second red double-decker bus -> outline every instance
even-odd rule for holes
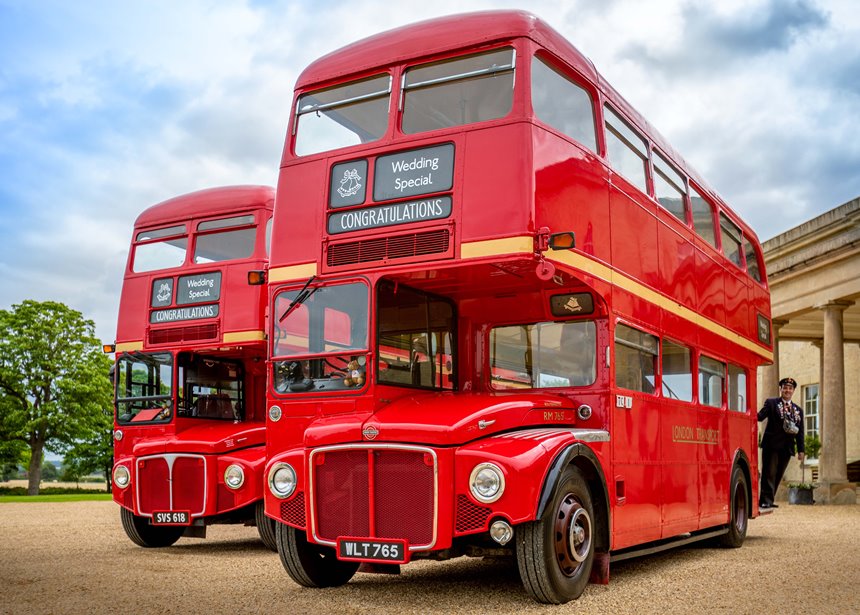
[[[280,560],[294,581],[311,588],[346,583],[362,563],[388,572],[413,559],[508,553],[515,556],[525,588],[538,601],[557,604],[578,597],[589,581],[608,582],[610,561],[710,536],[733,548],[743,543],[757,490],[755,368],[772,357],[768,294],[757,237],[633,108],[601,78],[591,63],[548,25],[528,13],[504,11],[453,16],[408,26],[360,41],[311,63],[298,80],[278,186],[270,274],[270,371],[266,513],[276,520]]]
[[[274,550],[273,522],[263,514],[262,493],[265,452],[265,287],[263,283],[275,190],[264,186],[240,186],[207,189],[171,199],[146,209],[136,220],[121,296],[116,342],[113,498],[121,507],[122,525],[132,542],[147,548],[174,544],[181,536],[203,537],[210,523],[256,523],[263,542]],[[261,284],[249,285],[250,271]]]

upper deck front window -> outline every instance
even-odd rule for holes
[[[188,238],[186,234],[186,228],[184,224],[147,231],[139,232],[135,238],[137,242],[147,241],[151,243],[141,243],[135,247],[132,268],[135,273],[145,272],[181,266],[184,262],[188,243]],[[159,239],[162,241],[152,241]]]
[[[405,72],[403,79],[403,107],[402,132],[412,134],[495,119],[506,116],[512,108],[515,64],[515,53],[513,48],[505,47],[490,52],[412,67]]]
[[[295,154],[301,156],[374,141],[380,139],[387,129],[391,88],[391,77],[386,74],[304,94],[298,98],[296,109],[295,142]]]
[[[254,223],[254,215],[246,215],[201,222],[198,226],[198,232],[206,232],[198,235],[195,242],[194,255],[194,263],[208,263],[247,258],[251,256],[253,252],[256,238],[256,227],[247,227]]]

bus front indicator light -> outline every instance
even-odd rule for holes
[[[269,473],[268,481],[270,490],[273,495],[280,499],[284,499],[292,495],[296,488],[297,482],[297,476],[295,470],[288,463],[278,463],[273,465]]]
[[[473,496],[479,501],[483,503],[491,503],[497,501],[504,494],[505,484],[504,475],[500,468],[494,464],[490,463],[482,463],[475,466],[470,477],[470,490]]]
[[[115,467],[113,474],[113,480],[115,485],[121,489],[125,489],[129,485],[130,481],[130,474],[125,465],[119,465]]]

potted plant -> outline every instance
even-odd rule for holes
[[[814,483],[807,483],[805,480],[805,469],[806,465],[805,460],[808,458],[817,458],[821,448],[821,443],[817,435],[807,435],[804,440],[805,454],[804,461],[801,462],[802,475],[801,482],[792,482],[788,483],[788,498],[789,504],[799,504],[810,505],[814,503],[813,495]]]

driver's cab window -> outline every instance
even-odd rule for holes
[[[244,372],[241,363],[197,355],[179,354],[179,378],[180,386],[178,391],[179,409],[180,416],[203,419],[242,421],[245,415],[244,396]]]
[[[490,352],[491,386],[497,390],[586,386],[594,383],[596,376],[596,327],[593,320],[550,322],[500,327],[490,330]]]
[[[455,314],[453,306],[448,300],[401,285],[383,281],[378,288],[378,382],[384,384],[450,390],[455,388],[455,353],[453,345]]]
[[[119,424],[133,424],[171,421],[173,413],[173,356],[169,353],[124,353],[118,359],[115,371],[116,387],[116,417]]]

